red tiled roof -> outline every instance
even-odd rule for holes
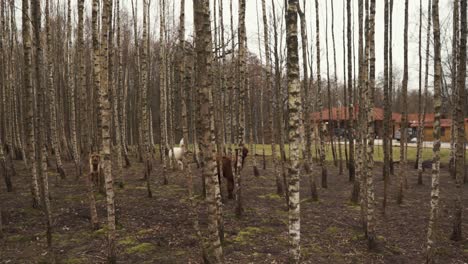
[[[417,123],[419,120],[419,114],[417,113],[412,113],[408,114],[408,122],[411,123]],[[433,122],[434,120],[434,113],[426,113],[425,116],[425,121],[428,121]],[[400,120],[401,122],[401,119]]]
[[[336,107],[331,109],[331,120],[348,120],[348,107]],[[408,121],[411,127],[418,127],[419,113],[409,113],[408,116]],[[374,113],[374,120],[380,121],[384,121],[384,109],[376,107],[373,109]],[[425,113],[425,126],[433,126],[434,119],[435,115],[434,113]],[[397,123],[401,123],[401,114],[393,112],[391,119]],[[322,119],[325,121],[330,121],[328,108],[322,111]],[[451,124],[451,119],[441,119],[441,127],[449,127]],[[321,118],[319,116],[320,112],[311,113],[311,117],[312,121],[317,121]],[[357,115],[359,111],[359,106],[354,109],[353,119],[356,119]],[[468,122],[468,118],[465,118],[465,122]]]
[[[336,107],[331,109],[331,119],[329,113],[330,112],[327,108],[322,111],[322,120],[326,121],[331,120],[347,120],[349,119],[348,114],[349,114],[348,107]],[[384,119],[384,110],[381,108],[376,108],[378,107],[374,108],[373,107],[374,115],[374,120],[381,121],[385,120]],[[311,117],[312,121],[318,121],[320,118],[320,112],[313,112],[315,113],[311,113]],[[392,120],[399,120],[400,118],[400,114],[396,113],[392,113]],[[353,119],[356,119],[357,115],[359,111],[359,107],[355,107],[357,108],[354,108]]]
[[[452,119],[440,119],[441,127],[445,128],[450,127],[451,127],[452,123]],[[433,127],[434,125],[434,121],[433,119],[431,120],[426,120],[424,123],[424,127]],[[411,127],[418,127],[419,125],[417,121],[415,122],[410,124]],[[466,119],[465,120],[466,122]]]

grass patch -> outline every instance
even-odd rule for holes
[[[327,233],[332,234],[336,234],[341,231],[340,230],[338,227],[333,226],[329,226],[326,230]]]
[[[256,151],[254,152],[258,155],[262,155],[264,149],[266,156],[272,156],[271,145],[255,144]],[[377,161],[383,162],[383,146],[379,145],[374,145],[374,160]],[[448,163],[450,151],[450,149],[440,149],[441,161],[443,163]],[[408,161],[416,161],[416,147],[410,147],[409,145],[407,156]],[[432,147],[424,147],[422,153],[423,160],[432,159]],[[333,158],[330,144],[326,144],[325,148],[326,152],[326,161],[333,161]],[[393,146],[393,160],[399,160],[399,146]],[[289,157],[289,145],[285,143],[285,148],[286,156]],[[342,156],[344,161],[345,153],[344,148],[344,144],[342,144]],[[316,146],[312,143],[312,153],[315,153]],[[279,157],[279,145],[276,145],[277,150],[277,154]],[[338,148],[335,149],[337,157],[339,157]],[[246,147],[250,149],[250,145],[246,144]],[[249,152],[249,156],[254,154],[250,153]]]
[[[172,184],[168,185],[162,185],[160,188],[160,190],[166,193],[170,193],[169,194],[173,193],[184,192],[186,189],[178,185]]]
[[[262,231],[260,228],[256,227],[247,227],[239,232],[235,238],[232,240],[236,243],[243,245],[247,244],[250,240],[258,234],[262,232]]]
[[[154,248],[154,246],[152,244],[148,243],[142,243],[135,246],[129,248],[124,251],[128,254],[140,254],[147,253],[153,250]]]
[[[358,234],[354,235],[351,239],[353,241],[359,241],[364,239],[365,238],[364,235],[360,234]]]
[[[130,237],[127,237],[119,241],[118,244],[121,245],[125,246],[134,245],[138,243],[133,237],[129,236]]]
[[[6,240],[9,242],[24,242],[31,241],[31,237],[30,236],[20,235],[13,235],[11,236],[7,236]]]
[[[75,243],[82,243],[83,241],[87,241],[92,238],[93,234],[91,232],[87,231],[79,231],[81,232],[77,232],[73,233],[72,237],[70,238],[70,242]]]
[[[323,249],[322,248],[319,244],[315,243],[309,243],[311,244],[304,245],[301,252],[304,257],[305,257],[313,255],[319,255],[323,253]]]
[[[266,233],[269,232],[274,232],[274,229],[266,227],[257,227],[249,226],[239,231],[239,232],[232,240],[232,242],[242,245],[246,245],[250,243],[256,237],[260,234]]]
[[[137,232],[138,235],[146,235],[152,233],[153,229],[149,228],[150,229],[142,229]]]
[[[81,258],[71,258],[67,259],[62,263],[67,264],[75,264],[88,263],[85,259]]]
[[[354,203],[350,201],[349,201],[347,202],[346,203],[346,204],[350,209],[360,211],[360,204],[358,203]]]
[[[78,201],[82,200],[82,197],[78,195],[66,195],[63,199],[63,200],[68,201]]]
[[[258,196],[259,198],[264,199],[279,200],[282,198],[277,194],[275,193],[269,193],[271,194],[262,195]]]
[[[186,254],[186,252],[182,250],[177,250],[174,252],[174,256],[182,256]]]
[[[104,226],[104,227],[93,232],[92,234],[94,237],[98,237],[105,236],[105,235],[107,232],[107,226]]]

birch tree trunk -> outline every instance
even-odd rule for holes
[[[460,0],[460,11],[461,9],[460,17],[461,23],[460,27],[461,31],[460,40],[458,44],[459,55],[458,57],[457,84],[458,94],[456,106],[456,117],[457,127],[456,160],[455,164],[456,166],[455,176],[456,192],[456,197],[454,203],[455,206],[453,216],[453,229],[451,239],[455,241],[460,241],[463,239],[462,232],[462,220],[463,204],[462,200],[463,192],[463,181],[465,169],[465,159],[464,155],[465,149],[465,137],[464,114],[466,95],[465,87],[466,81],[466,54],[467,50],[466,46],[467,36],[467,0]]]
[[[422,0],[420,0],[419,11],[419,31],[418,52],[419,64],[418,95],[418,116],[417,139],[417,148],[416,159],[414,168],[416,169],[418,168],[419,160],[422,159],[422,144],[423,146],[422,138],[424,126],[422,122],[422,111],[423,106],[422,95]],[[418,184],[422,184],[422,178],[420,182],[418,177]]]
[[[78,2],[78,23],[77,50],[78,56],[76,57],[78,61],[78,77],[77,90],[80,95],[80,102],[81,100],[80,109],[80,128],[81,154],[80,162],[87,160],[91,146],[90,147],[91,142],[88,131],[89,130],[88,123],[90,109],[92,104],[89,104],[88,97],[88,91],[86,82],[85,59],[86,55],[84,50],[85,46],[84,41],[84,1],[80,0]],[[80,166],[81,169],[81,163]]]
[[[430,49],[430,45],[431,37],[430,39],[431,26],[432,18],[431,20],[431,15],[428,15],[427,18],[427,29],[426,40],[425,69],[424,92],[424,105],[422,111],[423,111],[421,119],[421,124],[425,124],[426,105],[427,95],[428,97],[429,75],[429,63]],[[422,178],[423,174],[422,159],[421,157],[418,161],[418,184],[422,184],[423,182]],[[427,14],[431,14],[431,0],[429,0],[428,3]],[[421,132],[421,142],[425,142],[423,136],[425,134]]]
[[[376,244],[375,224],[376,224],[374,208],[375,207],[374,186],[373,180],[374,152],[374,140],[375,136],[374,125],[374,101],[375,79],[375,11],[375,0],[371,0],[370,3],[369,29],[367,42],[369,46],[369,70],[370,68],[368,84],[369,82],[368,93],[366,96],[367,106],[367,130],[368,128],[367,137],[367,173],[366,177],[367,189],[367,232],[368,248],[371,250],[375,248]]]
[[[212,53],[212,45],[209,4],[209,0],[194,0],[194,23],[196,35],[195,40],[197,55],[197,66],[198,73],[197,84],[200,103],[200,131],[202,134],[201,150],[204,161],[203,173],[206,179],[206,201],[208,208],[208,223],[207,254],[205,259],[205,263],[223,263],[223,250],[220,240],[217,215],[218,210],[217,195],[219,192],[219,184],[216,172],[216,165],[214,153],[215,149],[214,134],[213,98],[212,69],[213,54]]]
[[[458,53],[459,37],[460,32],[459,29],[459,5],[458,0],[453,0],[452,39],[452,43],[451,66],[451,87],[452,91],[451,102],[452,121],[450,130],[451,134],[450,141],[451,142],[450,149],[449,170],[452,178],[456,178],[457,145],[457,141],[458,124],[455,120],[457,117],[457,105],[459,96],[459,92],[457,88],[457,83],[458,61],[459,51]]]
[[[331,1],[331,17],[332,15],[331,21],[332,19],[331,26],[332,39],[333,49],[333,53],[334,75],[334,96],[336,100],[339,100],[338,93],[338,84],[337,69],[336,48],[335,38],[334,21],[334,3],[335,2]],[[337,138],[338,152],[339,171],[339,175],[342,175],[343,171],[342,158],[342,149],[339,135]],[[334,124],[333,128],[340,128],[340,107],[338,104],[337,113],[337,118],[336,123],[338,124]],[[343,9],[343,13],[344,15],[344,11]],[[333,133],[334,135],[334,130]]]
[[[36,147],[36,138],[34,129],[35,117],[34,105],[36,101],[32,80],[33,76],[32,61],[32,53],[31,26],[29,12],[29,0],[22,0],[22,29],[23,41],[24,63],[26,70],[23,79],[26,90],[27,106],[27,140],[28,159],[29,161],[28,165],[31,172],[31,182],[32,204],[33,208],[38,208],[40,199],[39,194],[39,188],[37,176]]]
[[[390,0],[390,5],[389,10],[390,8],[389,23],[389,55],[388,53],[389,61],[389,104],[389,108],[392,109],[393,91],[393,36],[393,0]],[[390,135],[391,133],[389,146],[390,168],[390,172],[393,176],[394,174],[393,151],[393,144],[392,140],[393,136],[393,128],[390,128]],[[395,122],[393,119],[391,123],[393,126]]]
[[[245,92],[248,86],[246,63],[247,56],[246,51],[246,44],[247,38],[246,38],[245,15],[245,4],[246,0],[239,0],[239,33],[238,37],[239,45],[239,81],[236,87],[239,91],[239,95],[236,103],[239,113],[237,125],[238,132],[237,135],[238,146],[236,148],[236,168],[235,172],[236,202],[236,214],[239,218],[243,213],[242,194],[242,179],[241,175],[242,167],[242,149],[244,146],[244,138],[245,120],[244,116],[245,104]]]
[[[42,84],[43,62],[43,54],[41,36],[41,8],[40,1],[34,1],[32,8],[32,19],[34,27],[34,39],[35,69],[36,88],[37,100],[35,125],[38,126],[37,135],[39,169],[39,187],[43,211],[45,216],[46,230],[47,246],[50,258],[53,258],[52,245],[52,220],[48,184],[47,157],[46,143],[45,126],[46,125],[44,115],[46,88]],[[45,2],[48,6],[48,1]]]
[[[68,7],[67,16],[67,46],[66,50],[67,70],[68,77],[67,81],[67,85],[70,92],[70,121],[69,119],[70,127],[71,139],[73,155],[75,165],[76,175],[77,180],[82,174],[81,159],[80,154],[81,156],[79,145],[77,131],[77,117],[76,96],[76,88],[72,76],[74,75],[71,73],[72,69],[72,37],[71,6],[71,2],[72,1],[68,0],[67,9]],[[81,56],[77,56],[78,59]]]
[[[116,236],[115,213],[113,182],[113,177],[111,173],[111,167],[112,163],[111,158],[111,137],[110,133],[111,123],[111,108],[109,98],[108,62],[108,51],[109,25],[108,20],[112,11],[110,8],[110,0],[104,0],[103,3],[102,17],[101,40],[101,69],[100,73],[101,83],[99,92],[100,115],[102,127],[101,158],[102,156],[102,168],[105,180],[107,216],[107,230],[108,248],[107,257],[109,263],[116,263],[116,249],[115,242]]]
[[[113,173],[116,179],[116,182],[121,189],[123,186],[123,175],[122,170],[123,168],[122,151],[121,135],[119,113],[118,115],[119,109],[118,111],[119,100],[118,91],[120,87],[119,83],[120,77],[120,73],[117,67],[117,77],[114,73],[115,50],[114,41],[114,37],[115,27],[117,23],[113,21],[111,16],[109,20],[109,26],[111,29],[109,35],[109,68],[108,70],[111,89],[110,88],[112,115],[111,121],[112,123],[112,130],[115,137],[115,142],[113,142],[114,151],[116,158],[116,168],[113,168]],[[117,6],[115,11],[118,15],[120,4],[117,0]],[[111,11],[114,5],[111,2]]]
[[[309,87],[307,57],[308,44],[306,23],[305,12],[305,0],[304,2],[304,6],[302,11],[298,3],[298,11],[300,18],[301,33],[302,47],[302,58],[304,75],[303,86],[303,96],[302,100],[303,110],[302,112],[306,143],[305,141],[305,155],[304,159],[305,165],[305,171],[308,175],[310,187],[310,191],[311,197],[314,201],[318,201],[318,196],[316,183],[315,176],[312,170],[313,162],[312,164],[311,139],[311,125],[309,116],[310,110],[309,106],[311,102],[309,95]]]
[[[320,160],[321,174],[321,184],[322,188],[328,188],[327,174],[327,169],[325,163],[326,154],[325,149],[325,133],[323,123],[323,119],[322,112],[323,114],[322,95],[321,79],[320,60],[320,38],[319,15],[319,4],[318,0],[315,0],[316,18],[316,46],[317,52],[316,50],[317,68],[317,79],[316,83],[317,87],[317,99],[319,114],[319,129],[318,127],[320,142],[320,148],[319,153],[320,157],[319,162]]]
[[[358,92],[355,97],[359,106],[357,116],[356,151],[356,177],[354,183],[352,197],[360,201],[361,213],[361,220],[365,236],[367,237],[367,164],[367,133],[369,129],[367,121],[368,112],[367,111],[367,101],[369,94],[369,61],[368,61],[370,49],[369,41],[370,39],[368,34],[369,30],[369,5],[366,0],[365,11],[366,14],[364,26],[363,23],[363,15],[364,9],[362,0],[358,0],[359,16],[359,45],[358,49],[359,67],[359,73]],[[364,35],[366,38],[366,44],[364,44]],[[365,26],[365,32],[363,31]]]
[[[391,123],[391,114],[389,94],[389,83],[388,60],[388,50],[389,46],[388,42],[389,32],[388,28],[389,16],[389,0],[385,0],[384,15],[384,82],[383,86],[384,96],[384,111],[383,134],[383,148],[384,154],[383,175],[384,183],[383,208],[383,212],[385,215],[387,203],[388,189],[390,170],[390,160],[389,145],[391,145],[391,137],[390,133]]]
[[[407,97],[408,75],[408,14],[409,10],[408,5],[408,0],[405,0],[405,15],[404,38],[404,67],[403,71],[402,92],[402,108],[401,115],[400,138],[400,160],[399,169],[400,167],[398,178],[399,176],[399,184],[397,198],[397,203],[400,204],[403,202],[404,194],[404,190],[407,184],[406,181],[406,153],[405,149],[407,140]]]
[[[281,182],[280,174],[278,168],[278,163],[277,158],[275,137],[274,120],[275,103],[274,94],[272,83],[271,70],[272,72],[271,58],[269,29],[268,24],[266,9],[266,5],[265,0],[262,0],[262,11],[263,25],[264,41],[264,45],[266,61],[265,69],[266,73],[266,85],[265,89],[270,92],[270,102],[271,108],[269,114],[269,129],[271,137],[271,144],[272,154],[271,158],[275,176],[276,184],[276,191],[278,195],[283,195],[283,186]]]
[[[328,29],[328,1],[326,1],[325,8],[325,15],[326,19],[325,26],[325,35],[326,55],[325,53],[326,58],[327,80],[327,98],[328,110],[329,118],[327,131],[328,133],[330,144],[332,152],[333,163],[335,167],[337,167],[337,163],[335,147],[334,142],[334,127],[335,129],[334,122],[332,112],[331,91],[330,68],[329,58]]]
[[[348,65],[347,74],[347,79],[348,83],[347,85],[349,100],[350,104],[348,104],[348,117],[347,121],[348,125],[349,143],[349,162],[348,166],[349,174],[349,180],[354,182],[355,178],[355,172],[354,149],[354,108],[352,104],[353,92],[353,79],[352,64],[353,62],[351,45],[352,45],[351,10],[351,0],[347,0],[347,61]],[[356,197],[355,201],[356,203],[358,199]]]
[[[286,19],[287,64],[288,88],[289,125],[290,161],[288,170],[289,178],[288,184],[289,202],[288,208],[289,230],[289,238],[291,247],[290,254],[290,263],[300,263],[300,172],[300,151],[302,143],[300,132],[302,127],[301,122],[302,105],[301,102],[301,93],[299,76],[298,41],[297,19],[298,13],[298,0],[288,0]]]
[[[342,39],[343,61],[343,75],[344,79],[343,84],[343,104],[339,105],[340,112],[338,115],[340,116],[340,129],[343,128],[348,132],[349,132],[347,125],[350,123],[346,121],[349,117],[346,113],[348,108],[347,101],[348,103],[347,97],[348,99],[347,92],[347,74],[346,70],[347,66],[346,57],[346,32],[347,28],[346,27],[346,20],[347,22],[346,16],[347,10],[345,13],[346,8],[346,4],[347,0],[343,0],[342,5],[342,11],[343,15],[342,17],[343,21],[342,26]],[[349,169],[348,152],[348,133],[344,133],[344,141],[345,163],[346,169]],[[342,108],[345,111],[341,112]]]
[[[119,129],[119,132],[115,132],[120,134],[121,153],[122,153],[125,160],[125,167],[130,167],[130,161],[128,155],[126,140],[126,110],[127,94],[125,78],[124,79],[123,62],[122,45],[123,45],[121,36],[122,34],[121,28],[120,7],[120,0],[117,0],[117,44],[118,76],[118,80],[117,89],[118,99],[116,99],[118,103],[118,121],[119,126],[115,129]],[[122,174],[121,182],[122,180],[122,188],[124,184],[124,179]]]
[[[436,224],[439,207],[439,200],[440,188],[439,184],[440,172],[440,142],[441,130],[440,126],[441,112],[441,107],[442,103],[441,98],[441,77],[442,73],[441,58],[441,49],[439,17],[439,0],[433,0],[432,5],[433,29],[434,51],[434,108],[435,112],[434,123],[434,129],[433,133],[434,137],[433,150],[432,173],[431,202],[430,216],[429,221],[427,235],[427,242],[426,263],[429,264],[435,263],[435,251],[434,247],[436,236]]]
[[[4,64],[0,65],[0,95],[2,98],[2,105],[3,119],[0,115],[1,122],[3,126],[3,129],[0,129],[0,171],[5,181],[7,192],[12,192],[13,188],[11,180],[11,177],[14,171],[13,165],[10,157],[6,157],[12,152],[12,148],[7,143],[3,143],[2,139],[5,133],[6,132],[2,132],[8,128],[7,123],[7,114],[12,111],[7,108],[7,103],[4,101],[7,101],[7,91],[10,84],[10,81],[6,73],[9,69],[7,63]],[[2,12],[6,9],[5,1],[1,1],[1,21],[0,28],[1,32],[0,41],[0,60],[7,62],[8,60],[6,50],[6,37],[8,34],[7,30],[4,30],[6,26],[5,15],[6,11]],[[14,57],[13,53],[11,57]],[[13,167],[13,170],[9,169]]]
[[[47,84],[49,92],[48,95],[50,116],[50,120],[51,141],[55,156],[56,160],[57,170],[63,180],[66,176],[63,167],[61,156],[61,150],[58,138],[57,124],[56,111],[56,93],[55,88],[53,84],[53,77],[54,79],[53,70],[53,53],[51,29],[49,4],[49,0],[46,0],[46,30],[47,52],[47,70],[48,74],[47,79]]]
[[[285,199],[287,206],[289,203],[289,197],[287,185],[287,173],[285,165],[286,160],[286,156],[284,148],[285,143],[283,131],[285,131],[284,127],[283,104],[283,96],[281,84],[281,76],[280,63],[279,50],[280,50],[278,38],[278,30],[277,19],[275,11],[275,3],[273,0],[272,5],[273,24],[274,36],[274,46],[275,68],[275,105],[273,108],[277,111],[277,120],[276,118],[277,125],[277,139],[279,143],[280,155],[280,159],[279,159],[281,171],[280,172],[283,178],[283,184],[285,188]]]
[[[152,198],[151,183],[151,176],[152,166],[151,161],[152,161],[150,141],[149,137],[148,106],[148,100],[147,96],[148,90],[148,57],[147,53],[148,49],[148,26],[147,24],[149,4],[146,0],[144,0],[143,5],[143,45],[141,61],[142,65],[141,74],[142,72],[142,80],[141,97],[142,103],[141,107],[142,113],[142,118],[141,123],[143,130],[143,140],[142,144],[144,147],[144,151],[145,155],[144,159],[145,169],[145,176],[147,187],[148,197]]]
[[[357,121],[357,126],[354,134],[351,129],[348,133],[356,135],[356,164],[353,164],[353,188],[351,196],[351,202],[356,203],[366,197],[360,197],[361,189],[366,187],[361,185],[361,181],[363,178],[361,174],[361,166],[365,157],[362,152],[362,131],[364,128],[364,124],[362,124],[364,111],[359,111],[356,117]],[[361,93],[363,89],[363,73],[368,73],[364,69],[363,40],[363,0],[358,0],[359,26],[359,50],[358,54],[359,64],[359,84],[358,88],[359,96],[355,96],[356,100],[360,101],[362,97]],[[350,123],[354,122],[352,115],[354,110],[352,97],[353,95],[353,91],[349,89],[349,97],[350,107],[348,111],[349,117],[351,119]],[[351,162],[351,153],[352,149],[351,142],[355,139],[350,139],[350,164]],[[361,201],[361,213],[363,213],[365,209]],[[353,84],[349,79],[348,81],[348,87]],[[351,48],[348,43],[348,52],[351,53]],[[347,59],[351,60],[352,59],[349,54]],[[351,71],[351,69],[348,64],[348,71]],[[353,78],[349,74],[347,78]],[[364,231],[367,227],[364,224]],[[348,42],[351,41],[348,36]],[[348,15],[348,19],[350,19],[350,15]]]
[[[164,12],[165,0],[160,2],[161,11],[160,14],[160,51],[159,55],[160,65],[159,71],[160,77],[160,114],[161,118],[160,123],[161,135],[161,139],[160,143],[162,150],[163,148],[162,154],[163,172],[164,184],[168,183],[166,172],[167,166],[167,157],[166,153],[168,142],[167,134],[168,124],[166,107],[167,103],[166,74],[166,69],[165,60],[166,56],[165,49],[165,16]]]

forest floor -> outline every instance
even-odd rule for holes
[[[396,175],[392,179],[386,216],[382,214],[383,185],[380,163],[375,168],[378,249],[368,252],[360,222],[360,207],[349,202],[352,185],[348,180],[347,173],[340,176],[336,167],[329,163],[328,189],[319,188],[319,202],[312,202],[309,197],[308,179],[304,175],[301,181],[301,242],[303,263],[423,263],[430,203],[430,171],[424,173],[424,186],[416,185],[417,173],[411,168],[406,171],[409,185],[402,205],[396,205]],[[133,160],[132,167],[124,171],[126,183],[124,189],[115,186],[117,215],[118,263],[201,263],[200,249],[192,224],[183,173],[179,171],[169,171],[169,185],[162,185],[161,168],[157,160],[152,175],[153,198],[148,198],[145,183],[142,179],[143,165]],[[287,211],[284,198],[277,195],[270,160],[267,158],[267,170],[260,169],[261,177],[253,176],[252,159],[250,155],[243,171],[243,194],[245,213],[239,220],[234,213],[234,201],[228,200],[223,208],[225,235],[223,247],[226,263],[286,263],[288,246]],[[49,176],[54,225],[53,236],[54,249],[58,263],[105,263],[106,242],[105,229],[105,195],[97,194],[98,213],[102,229],[95,231],[90,229],[87,197],[83,178],[76,180],[73,164],[66,163],[67,179],[57,181],[57,175],[51,168]],[[3,209],[4,236],[0,241],[0,263],[47,263],[44,216],[40,210],[31,208],[31,198],[29,184],[29,175],[22,162],[15,162],[18,175],[13,178],[14,191],[8,194],[1,183],[0,199]],[[438,263],[468,263],[468,240],[456,243],[449,240],[452,223],[451,215],[455,191],[454,183],[448,174],[447,169],[443,169],[441,177],[441,198],[436,248]],[[468,233],[468,185],[464,185],[464,220],[463,227],[465,239]],[[197,194],[201,191],[200,170],[193,169]],[[202,216],[202,230],[206,222]],[[314,170],[318,179],[318,170]]]

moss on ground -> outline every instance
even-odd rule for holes
[[[326,230],[326,232],[333,235],[339,233],[341,231],[340,228],[339,228],[335,226],[329,226]]]
[[[323,253],[324,252],[322,248],[319,244],[315,243],[311,243],[304,245],[302,248],[302,252],[303,257],[307,257],[313,255],[318,255]]]
[[[62,263],[67,264],[76,264],[89,263],[86,259],[82,258],[69,258],[67,259]]]
[[[273,232],[273,229],[266,227],[257,227],[249,226],[239,231],[239,232],[234,238],[232,241],[239,244],[244,245],[249,244],[257,235],[270,232]]]
[[[25,242],[30,241],[32,240],[30,235],[21,235],[17,234],[19,235],[14,235],[8,236],[6,237],[6,241],[11,242]]]
[[[259,198],[264,199],[279,200],[282,198],[277,194],[275,193],[271,193],[267,194],[258,196]]]
[[[132,245],[134,245],[138,243],[132,236],[127,236],[129,237],[126,237],[118,242],[119,245],[127,246]]]
[[[142,243],[137,245],[136,245],[125,250],[126,253],[129,254],[142,254],[147,253],[153,250],[155,246],[149,243]]]

